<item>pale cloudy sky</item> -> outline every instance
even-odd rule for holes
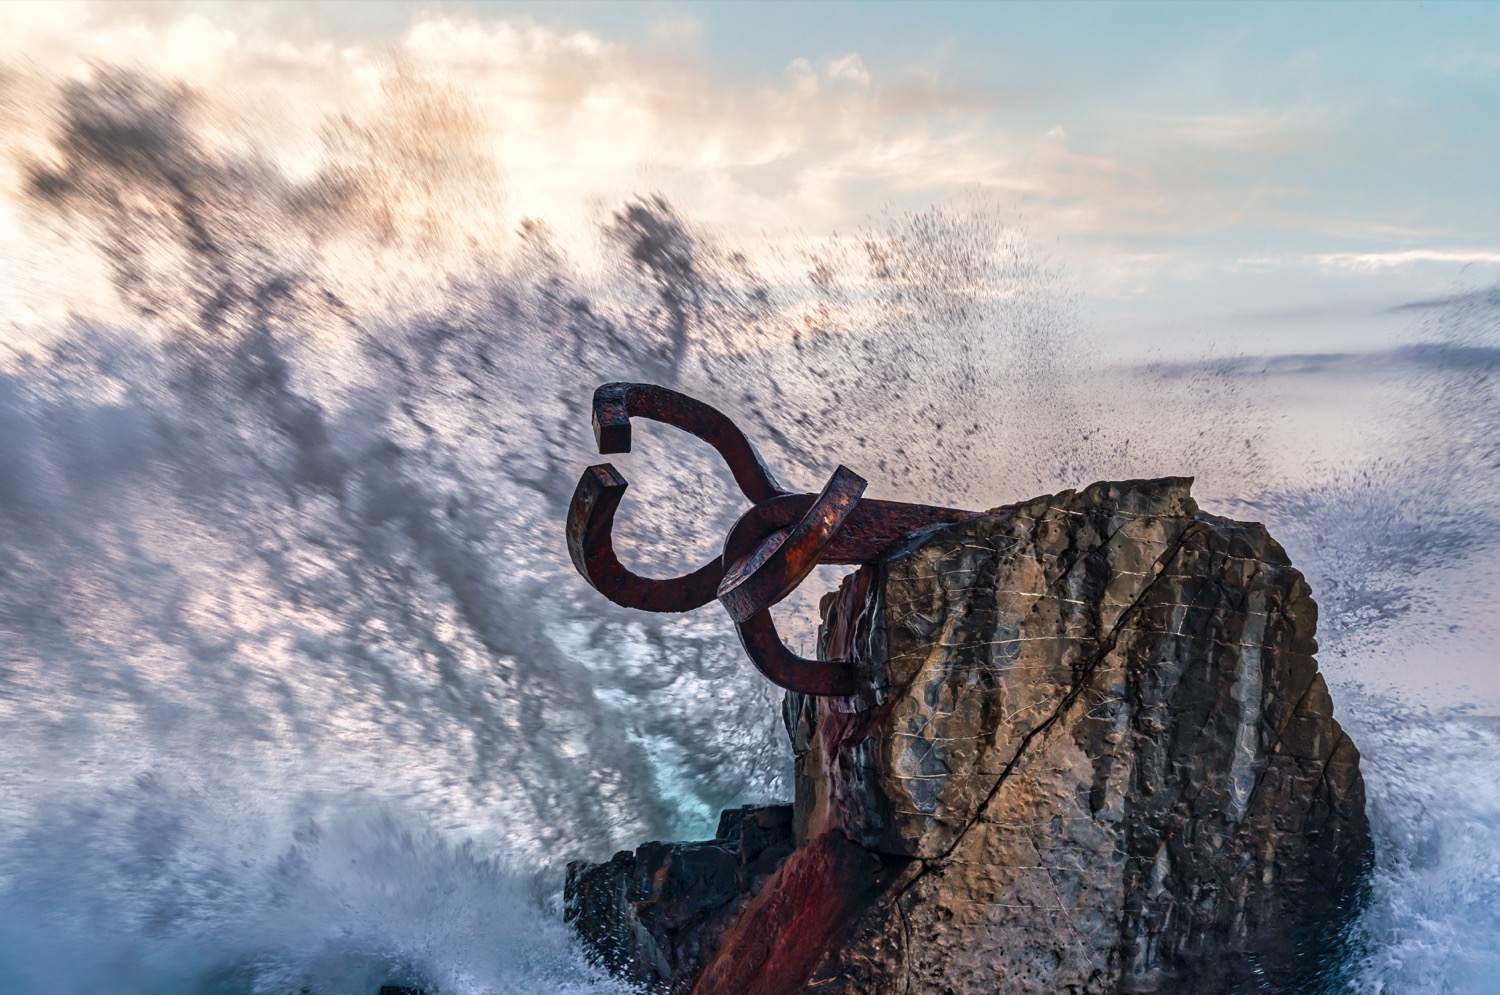
[[[1253,354],[1379,348],[1412,337],[1426,302],[1496,282],[1500,259],[1500,3],[1411,4],[553,3],[475,3],[11,3],[0,9],[0,104],[7,156],[45,154],[51,87],[110,62],[185,81],[209,96],[221,140],[267,150],[290,172],[316,169],[330,121],[389,115],[395,76],[434,80],[464,105],[458,121],[438,128],[456,203],[466,204],[473,238],[511,231],[522,216],[542,217],[566,237],[580,238],[606,208],[635,193],[662,192],[689,216],[747,244],[850,230],[882,209],[918,208],[957,197],[985,202],[1020,224],[1080,288],[1100,339],[1119,351],[1212,349]],[[0,247],[6,257],[12,327],[48,322],[84,277],[54,264],[13,196],[0,216]],[[3,177],[13,194],[19,173],[8,163]]]

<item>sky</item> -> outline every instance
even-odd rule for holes
[[[265,153],[292,175],[316,170],[332,121],[372,122],[402,102],[402,79],[440,87],[463,106],[434,141],[468,242],[510,238],[521,218],[544,218],[566,244],[584,245],[610,205],[653,192],[747,250],[854,232],[874,216],[948,202],[981,203],[1023,229],[1079,289],[1102,348],[1124,355],[1263,354],[1381,349],[1413,338],[1436,301],[1495,284],[1500,265],[1500,4],[694,3],[363,3],[9,3],[0,10],[0,122],[7,165],[0,172],[0,334],[42,336],[99,275],[56,244],[18,202],[19,160],[44,155],[58,86],[110,64],[133,66],[198,89],[224,143]]]

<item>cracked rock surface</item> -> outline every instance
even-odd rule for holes
[[[1314,658],[1317,609],[1305,580],[1262,526],[1199,513],[1185,478],[1097,483],[912,536],[824,600],[823,654],[854,659],[861,689],[854,698],[787,697],[785,714],[796,757],[795,850],[713,937],[701,937],[692,991],[704,995],[739,993],[1204,992],[1317,990],[1338,964],[1341,932],[1359,908],[1372,856],[1357,750],[1340,728]]]

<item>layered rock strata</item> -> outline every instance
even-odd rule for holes
[[[823,654],[854,659],[860,692],[850,698],[787,697],[786,716],[796,758],[795,851],[761,887],[693,936],[694,952],[660,990],[730,993],[1208,992],[1314,990],[1334,970],[1341,932],[1358,908],[1372,855],[1357,751],[1339,726],[1314,659],[1316,608],[1305,581],[1263,527],[1200,513],[1183,478],[1095,484],[912,536],[824,601]]]

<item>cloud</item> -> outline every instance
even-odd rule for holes
[[[794,58],[776,80],[736,77],[696,53],[703,25],[673,13],[649,25],[644,46],[629,47],[594,31],[557,28],[522,17],[487,18],[420,9],[386,46],[279,15],[277,6],[224,9],[209,20],[192,8],[122,7],[95,4],[0,15],[12,60],[33,51],[54,75],[88,75],[90,62],[133,62],[204,92],[223,140],[257,148],[291,172],[315,172],[331,122],[347,121],[361,128],[387,112],[391,79],[401,74],[450,90],[482,128],[471,139],[503,180],[508,218],[543,217],[564,242],[592,229],[599,205],[647,190],[662,192],[692,216],[738,233],[794,229],[822,232],[853,226],[885,204],[916,208],[967,190],[987,191],[1008,200],[1053,234],[1114,238],[1191,230],[1221,230],[1251,213],[1265,218],[1276,193],[1262,178],[1251,196],[1235,190],[1272,155],[1305,139],[1313,121],[1309,112],[1251,108],[1217,114],[1165,115],[1149,108],[1127,120],[1073,120],[1054,107],[1040,123],[1027,118],[1035,84],[1003,85],[983,77],[955,79],[918,59],[875,71],[858,52]]]
[[[1354,272],[1367,272],[1394,269],[1422,263],[1465,264],[1481,264],[1500,263],[1500,249],[1411,249],[1379,252],[1313,254],[1302,258],[1324,268]]]
[[[1500,249],[1402,249],[1383,251],[1298,254],[1265,252],[1238,257],[1229,267],[1232,271],[1266,272],[1279,269],[1310,266],[1329,271],[1356,274],[1365,274],[1410,268],[1422,264],[1438,264],[1448,266],[1500,263]],[[1402,307],[1420,306],[1416,303]]]
[[[38,254],[56,251],[17,215],[17,160],[47,156],[62,83],[90,77],[101,64],[135,65],[159,80],[179,80],[199,94],[193,126],[224,155],[263,159],[298,183],[333,169],[363,178],[381,191],[368,202],[383,238],[425,232],[420,266],[512,238],[523,218],[544,220],[557,245],[588,261],[605,210],[638,193],[662,193],[686,215],[722,231],[753,256],[761,234],[846,232],[882,208],[915,209],[971,192],[997,200],[1046,238],[1060,240],[1097,295],[1152,302],[1171,280],[1237,279],[1258,270],[1298,267],[1312,273],[1356,274],[1500,260],[1500,250],[1408,249],[1307,255],[1335,233],[1362,247],[1464,242],[1464,228],[1424,214],[1425,227],[1359,230],[1358,206],[1308,172],[1308,164],[1340,163],[1355,124],[1310,101],[1255,106],[1198,93],[1144,100],[1128,88],[1089,88],[1087,76],[1058,83],[1039,72],[1019,81],[995,66],[969,72],[940,52],[878,59],[869,51],[813,50],[763,74],[705,56],[704,23],[669,11],[646,26],[639,43],[517,16],[485,17],[434,8],[371,7],[379,30],[346,14],[319,20],[277,5],[77,4],[0,5],[0,259],[27,253],[30,266],[0,268],[0,319],[59,299],[58,287],[15,274],[55,272],[57,286],[83,285]],[[1268,254],[1244,257],[1250,230]],[[1412,299],[1437,288],[1394,291]],[[351,266],[366,249],[350,244]]]
[[[1160,124],[1161,137],[1168,143],[1200,146],[1217,149],[1265,148],[1267,142],[1309,132],[1312,124],[1306,112],[1295,109],[1278,111],[1261,108],[1250,108],[1232,112],[1184,116],[1168,116]]]
[[[504,186],[507,217],[544,217],[562,239],[592,227],[599,202],[614,202],[645,189],[659,189],[696,218],[737,232],[797,228],[826,231],[855,224],[885,203],[919,207],[966,187],[1038,190],[1042,182],[1022,155],[1025,144],[987,118],[995,96],[948,88],[935,77],[916,87],[911,71],[877,79],[856,51],[825,59],[796,58],[779,81],[734,79],[677,45],[630,48],[593,31],[560,29],[522,18],[490,19],[420,10],[389,45],[333,36],[265,7],[259,19],[236,7],[209,19],[191,9],[80,4],[0,9],[0,69],[29,62],[26,104],[34,109],[7,144],[45,148],[58,86],[67,79],[87,79],[99,64],[131,64],[162,80],[181,81],[201,95],[201,125],[226,147],[257,152],[295,176],[313,175],[326,161],[329,130],[367,133],[391,114],[393,80],[412,80],[445,93],[475,126],[463,138],[475,156],[489,155]],[[689,18],[663,17],[649,32],[656,42],[696,38],[703,27]],[[467,202],[454,205],[469,213],[489,207]]]
[[[830,61],[827,72],[830,79],[842,79],[851,81],[863,86],[869,86],[873,78],[866,69],[860,56],[855,52]]]

